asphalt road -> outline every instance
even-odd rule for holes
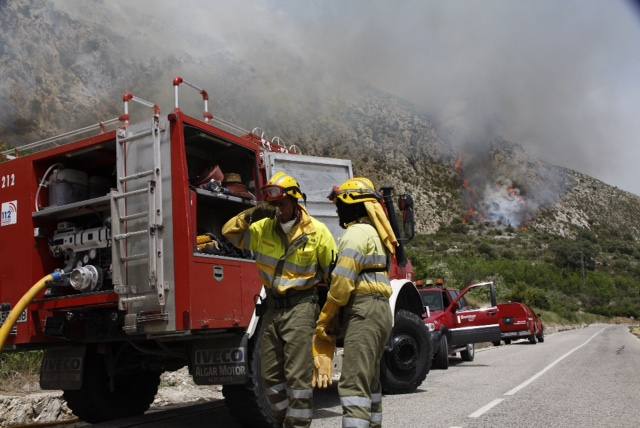
[[[627,326],[595,325],[586,328],[548,335],[544,343],[531,346],[528,342],[516,342],[508,346],[492,347],[475,353],[475,361],[466,363],[454,358],[449,369],[431,371],[417,393],[383,397],[385,427],[554,427],[640,427],[640,341],[629,333]],[[101,424],[95,426],[120,428],[127,427],[239,427],[229,416],[221,400],[210,403],[170,410],[150,412],[143,417]],[[340,426],[341,411],[336,390],[316,394],[313,428]]]

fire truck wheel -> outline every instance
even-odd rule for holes
[[[501,346],[501,342],[499,341],[495,341],[491,343],[495,346]],[[505,342],[506,344],[506,341]]]
[[[395,394],[414,392],[424,380],[430,368],[432,355],[430,335],[422,319],[413,313],[400,309],[396,314],[390,342],[391,349],[385,351],[381,363],[381,381],[383,392],[387,394]]]
[[[447,336],[443,333],[441,336],[439,347],[433,359],[433,366],[434,368],[446,370],[449,366],[448,351],[448,343]]]
[[[107,372],[103,356],[94,352],[87,352],[84,362],[83,384],[80,390],[65,390],[63,397],[74,414],[86,422],[95,423],[143,414],[154,400],[160,380],[160,372],[140,371],[117,375],[114,380],[114,389],[110,389],[110,379]]]
[[[537,341],[535,334],[533,334],[528,337],[528,339],[529,343],[534,345],[538,342]]]
[[[475,345],[473,344],[468,344],[465,350],[461,351],[460,352],[461,359],[464,361],[469,362],[473,361],[475,356]]]
[[[506,339],[504,340],[505,344],[506,345],[510,345],[511,343],[511,339]]]
[[[232,416],[238,420],[243,426],[263,428],[278,426],[270,407],[268,399],[264,391],[264,385],[260,373],[260,354],[259,350],[261,345],[262,329],[260,328],[254,335],[251,345],[249,382],[244,385],[224,385],[222,390],[226,404]]]
[[[538,337],[537,335],[537,339],[539,343],[543,343],[544,341],[544,334],[542,331]]]

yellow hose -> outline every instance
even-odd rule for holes
[[[41,279],[28,290],[22,297],[14,307],[0,329],[0,350],[1,352],[7,339],[12,329],[20,315],[36,296],[47,287],[48,282],[59,279],[60,274],[56,272],[56,273],[47,275]]]

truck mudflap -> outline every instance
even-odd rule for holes
[[[190,360],[190,372],[196,385],[215,385],[245,384],[248,380],[249,349],[248,344],[249,339],[247,334],[236,334],[195,341],[191,347]]]
[[[86,346],[82,345],[76,346],[68,346],[61,348],[49,348],[45,350],[40,371],[40,387],[44,390],[54,390],[58,389],[65,390],[79,390],[82,386],[83,369],[86,350]]]

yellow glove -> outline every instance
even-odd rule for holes
[[[334,323],[336,315],[340,308],[338,305],[330,300],[327,300],[319,316],[316,326],[316,332],[313,338],[312,348],[312,352],[314,360],[314,367],[312,381],[312,387],[325,388],[332,384],[333,362],[333,358],[335,350],[335,336],[329,334],[331,327]]]
[[[312,387],[317,387],[322,389],[332,385],[333,367],[333,358],[335,351],[335,337],[325,336],[326,338],[321,338],[314,334],[312,345],[312,352],[314,360],[314,367],[312,379]]]
[[[330,300],[327,300],[323,307],[316,324],[316,334],[320,339],[329,340],[331,339],[329,332],[332,330],[331,328],[334,323],[336,315],[340,308],[338,305]]]

